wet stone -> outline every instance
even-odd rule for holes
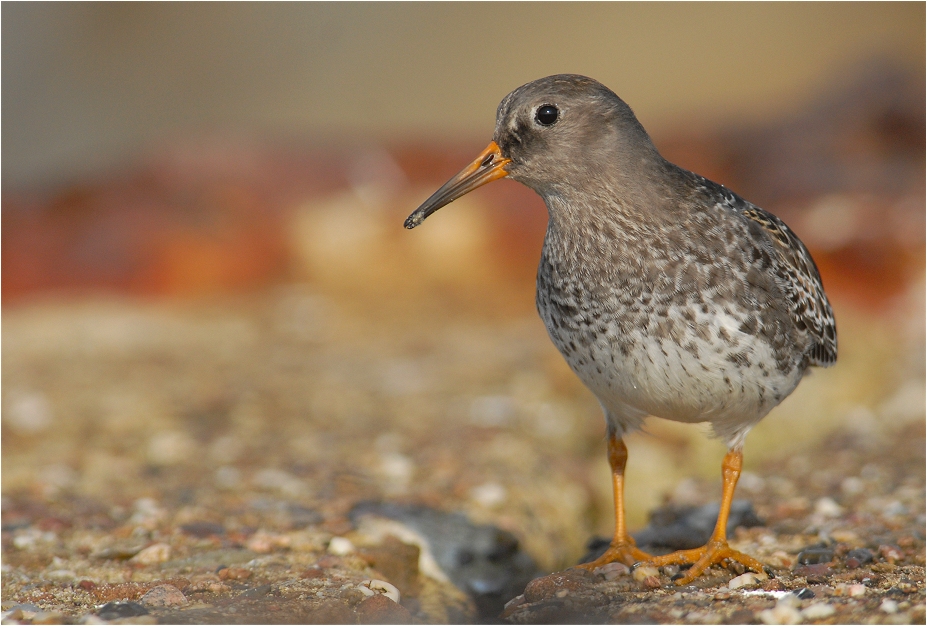
[[[594,583],[592,574],[582,569],[575,568],[535,579],[528,583],[524,593],[526,601],[530,603],[557,597],[557,593],[561,591],[577,592],[590,586]]]
[[[808,588],[803,588],[794,592],[797,597],[802,600],[807,600],[816,597],[816,595],[814,591]]]
[[[135,617],[149,614],[149,611],[142,604],[130,601],[128,602],[110,602],[101,607],[95,614],[100,618],[109,621],[118,619]]]
[[[848,568],[855,569],[872,562],[874,558],[873,552],[865,548],[858,548],[849,551],[845,556],[845,563]]]
[[[153,587],[138,600],[140,604],[150,607],[166,607],[179,606],[187,603],[187,599],[181,591],[176,586],[164,584]]]

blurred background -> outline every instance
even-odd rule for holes
[[[268,493],[303,503],[332,521],[362,497],[407,500],[465,512],[515,532],[545,568],[574,563],[590,534],[611,532],[611,499],[600,409],[558,356],[534,311],[534,275],[547,219],[542,201],[515,182],[502,181],[455,202],[412,233],[401,228],[403,218],[490,141],[497,104],[509,91],[530,80],[560,72],[587,74],[606,84],[630,104],[666,158],[720,182],[786,220],[813,252],[837,316],[841,354],[836,368],[816,372],[754,431],[745,447],[748,470],[849,430],[872,438],[924,419],[925,97],[925,6],[921,3],[400,3],[4,3],[2,9],[2,100],[3,492],[41,500],[76,494],[122,507],[149,496],[191,516],[227,518],[224,497]],[[632,528],[665,498],[684,501],[697,480],[716,488],[723,447],[698,428],[655,422],[630,441],[629,496]]]

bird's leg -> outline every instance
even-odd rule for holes
[[[692,564],[692,566],[682,578],[676,581],[678,585],[685,585],[691,582],[709,567],[726,559],[738,562],[750,569],[760,572],[764,571],[764,565],[752,557],[730,548],[727,541],[726,530],[729,514],[736,486],[741,472],[743,457],[741,450],[731,450],[725,456],[722,464],[723,494],[718,519],[711,537],[706,545],[700,548],[678,551],[667,555],[651,558],[651,564],[658,567],[671,564]]]
[[[608,443],[608,457],[612,472],[615,513],[615,529],[613,539],[609,547],[605,553],[593,562],[583,564],[578,566],[591,571],[605,564],[617,561],[629,566],[636,562],[649,560],[651,556],[637,548],[634,540],[627,533],[625,522],[624,497],[624,473],[628,455],[626,446],[621,438],[613,432],[609,432]]]

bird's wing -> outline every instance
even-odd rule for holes
[[[740,204],[736,208],[744,217],[759,224],[768,235],[781,262],[775,267],[789,303],[792,318],[798,328],[807,332],[812,340],[811,348],[807,354],[810,364],[826,367],[835,363],[837,356],[836,325],[832,309],[825,293],[818,269],[806,247],[789,227],[778,217],[735,196]]]

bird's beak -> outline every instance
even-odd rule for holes
[[[471,191],[492,181],[508,176],[509,172],[505,168],[512,160],[502,156],[498,145],[493,141],[475,160],[443,185],[404,221],[405,228],[411,229],[422,223],[429,215]]]

